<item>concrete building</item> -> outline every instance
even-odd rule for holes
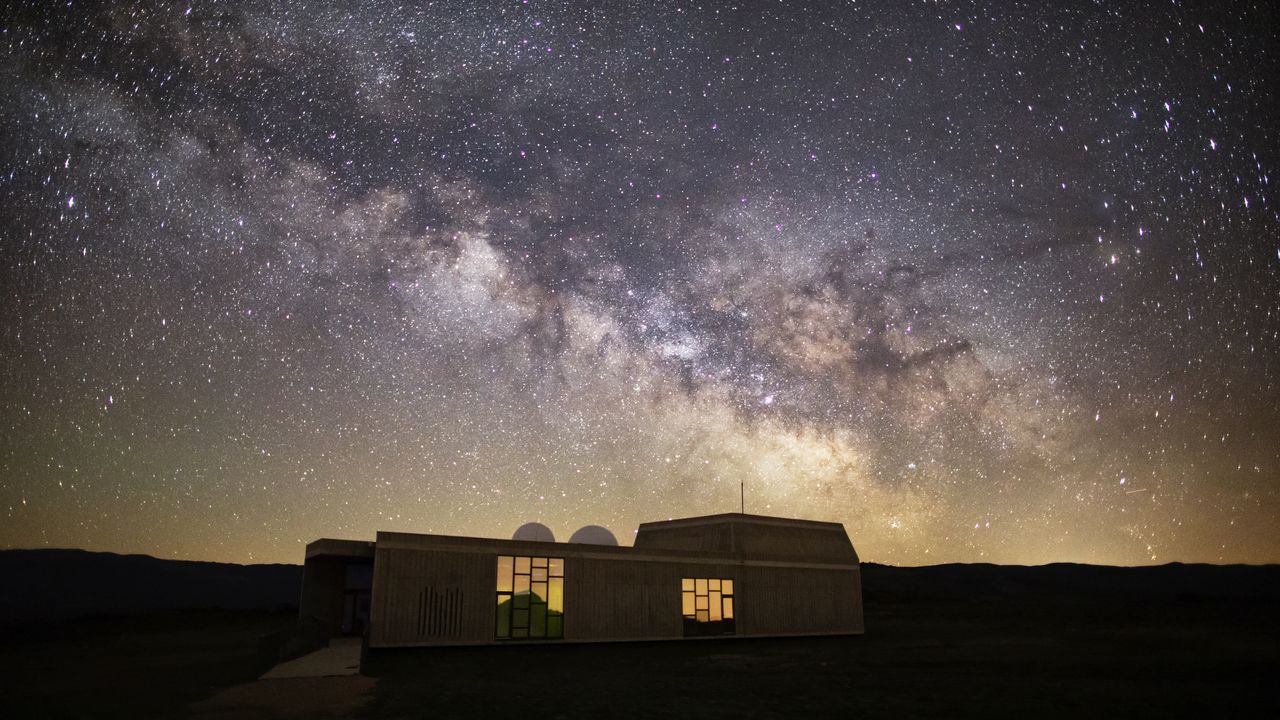
[[[465,644],[496,644],[531,641],[572,642],[670,639],[713,636],[756,637],[863,633],[859,557],[841,524],[733,513],[640,524],[633,547],[618,547],[603,527],[575,534],[576,542],[553,542],[549,530],[522,528],[516,536],[548,538],[541,540],[507,540],[386,532],[378,532],[374,542],[321,539],[307,545],[300,614],[324,623],[332,634],[367,634],[369,648]]]

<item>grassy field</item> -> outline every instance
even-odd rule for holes
[[[1003,583],[1004,571],[959,568],[938,583],[939,570],[912,575],[900,570],[867,589],[867,635],[858,637],[434,649],[375,653],[365,667],[367,677],[252,681],[264,669],[255,654],[258,637],[290,623],[292,616],[252,611],[174,612],[131,618],[103,618],[6,631],[0,649],[0,717],[398,718],[605,717],[791,718],[796,717],[1280,717],[1280,693],[1273,689],[1280,670],[1280,615],[1273,591],[1251,596],[1254,575],[1226,597],[1200,593],[1141,593],[1122,585],[1130,571],[1116,571],[1116,586],[1105,592],[1048,592],[1024,579]],[[985,571],[999,576],[981,581],[988,588],[1004,584],[1007,590],[991,593],[954,592]]]
[[[173,611],[133,617],[98,617],[57,624],[6,628],[0,636],[0,718],[135,718],[182,717],[188,703],[209,696],[224,687],[253,680],[263,669],[257,657],[258,637],[296,622],[294,615],[249,611]]]
[[[739,640],[589,646],[407,651],[376,656],[367,668],[379,681],[369,716],[402,718],[523,716],[643,718],[675,715],[702,718],[759,717],[763,718],[876,716],[881,717],[1278,717],[1280,706],[1273,684],[1280,669],[1280,639],[1273,607],[1191,603],[1174,607],[1064,605],[1053,607],[906,604],[869,606],[865,637]]]

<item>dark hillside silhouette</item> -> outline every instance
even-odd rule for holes
[[[275,610],[297,607],[303,567],[294,565],[241,565],[222,563],[166,560],[144,555],[126,555],[78,550],[0,550],[0,581],[5,589],[0,595],[0,626],[19,625],[35,621],[64,620],[93,615],[135,614],[184,609]]]
[[[862,563],[863,588],[866,598],[880,603],[949,601],[958,603],[1037,601],[1070,604],[1097,603],[1101,601],[1146,602],[1159,603],[1209,601],[1280,602],[1280,565],[1218,565],[1172,563],[1156,566],[1123,567],[1062,563],[1034,566],[999,565],[979,563],[908,567],[899,567]]]
[[[698,706],[706,717],[887,716],[978,717],[1014,717],[1155,717],[1277,716],[1279,699],[1269,690],[1280,655],[1280,566],[1171,565],[1127,568],[1064,564],[1031,567],[964,564],[909,568],[862,564],[867,635],[851,637],[425,649],[374,655],[365,672],[378,681],[373,695],[352,691],[369,716],[489,717],[521,714],[530,706],[554,708],[565,717],[670,717]],[[176,717],[190,715],[188,704],[252,680],[265,670],[261,639],[293,627],[297,612],[270,612],[296,603],[302,568],[288,565],[239,566],[82,551],[0,551],[0,603],[7,625],[0,629],[0,670],[15,690],[3,701],[9,717]],[[343,692],[340,677],[309,681],[319,698]],[[281,713],[301,702],[289,680],[278,682]],[[522,668],[519,676],[493,672],[494,662]]]

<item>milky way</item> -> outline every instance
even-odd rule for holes
[[[377,529],[506,537],[521,520],[542,520],[563,538],[583,523],[606,524],[625,541],[643,520],[738,510],[742,483],[748,512],[843,521],[865,561],[1280,562],[1280,216],[1270,183],[1277,163],[1277,15],[1266,3],[706,3],[334,3],[294,2],[32,3],[5,11],[0,72],[0,239],[0,547],[73,546],[201,559],[300,562],[304,543],[321,536],[371,538]]]

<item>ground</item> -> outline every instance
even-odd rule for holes
[[[1271,688],[1280,665],[1280,616],[1274,597],[1149,596],[1118,593],[1046,599],[1043,594],[1014,592],[996,596],[940,597],[905,586],[899,593],[867,592],[866,636],[852,637],[443,649],[385,652],[370,657],[364,676],[255,680],[265,669],[254,653],[256,637],[290,622],[288,615],[249,612],[173,613],[145,618],[78,621],[59,626],[52,635],[30,629],[8,637],[0,649],[0,676],[5,678],[0,717],[168,717],[284,719],[296,718],[583,717],[818,717],[863,715],[877,717],[1280,717],[1280,699]]]
[[[699,718],[852,716],[947,717],[1158,717],[1256,715],[1269,705],[1274,718],[1280,706],[1269,690],[1280,662],[1275,620],[1235,608],[1197,606],[1172,609],[1130,608],[1120,616],[1095,607],[1027,612],[1010,607],[871,607],[864,637],[652,643],[627,645],[416,651],[377,657],[367,668],[379,681],[369,711],[375,717],[509,717],[544,710],[552,717],[646,717],[680,715]]]
[[[224,687],[252,680],[260,671],[256,645],[260,636],[288,625],[294,618],[283,614],[247,611],[208,611],[200,612],[167,612],[131,617],[99,617],[52,625],[42,624],[0,628],[0,718],[179,717],[188,703],[211,695]]]

